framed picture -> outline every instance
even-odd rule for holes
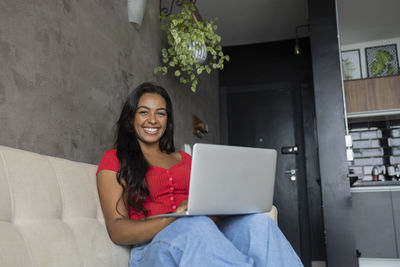
[[[343,75],[343,79],[346,80],[361,79],[361,67],[360,56],[360,52],[359,48],[354,50],[350,50],[342,51],[341,54],[342,67]]]
[[[368,77],[378,77],[389,76],[397,74],[399,66],[398,61],[397,47],[396,44],[391,44],[389,45],[385,45],[365,48],[366,60],[368,75]]]

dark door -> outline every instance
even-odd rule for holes
[[[278,225],[300,257],[302,253],[301,232],[299,213],[299,186],[306,189],[304,158],[299,160],[299,157],[305,157],[302,150],[303,131],[301,121],[301,101],[298,93],[301,89],[292,84],[268,84],[226,88],[226,103],[228,131],[228,143],[231,145],[270,148],[275,148],[278,152],[274,198],[274,203],[278,210]],[[283,147],[294,147],[296,144],[299,148],[299,154],[283,154],[281,151]],[[302,200],[307,206],[307,199]]]

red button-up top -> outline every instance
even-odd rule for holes
[[[181,162],[180,162],[168,169],[154,166],[150,166],[146,175],[150,195],[151,196],[144,201],[143,205],[148,211],[148,216],[171,212],[172,212],[180,205],[182,201],[188,199],[189,182],[191,165],[191,156],[184,152],[180,151],[182,158]],[[98,166],[97,173],[101,170],[110,170],[115,172],[119,172],[119,162],[116,153],[116,149],[109,149],[103,156]],[[137,220],[144,217],[142,214],[136,214],[131,207],[129,213],[131,219]]]

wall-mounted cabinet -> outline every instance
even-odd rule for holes
[[[351,118],[352,113],[367,113],[379,111],[396,110],[400,113],[400,76],[391,76],[389,77],[372,78],[357,80],[345,81],[344,83],[346,102],[346,109]]]
[[[400,186],[384,187],[374,187],[352,188],[353,215],[355,230],[356,247],[361,253],[361,257],[372,258],[399,258],[400,254]]]

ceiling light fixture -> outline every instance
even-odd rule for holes
[[[302,25],[296,26],[296,33],[295,37],[296,35],[295,42],[294,53],[296,56],[300,55],[302,51],[301,52],[301,48],[299,42],[299,38],[298,33],[300,28],[304,28],[306,27],[308,31],[309,29],[309,24],[306,24]]]

